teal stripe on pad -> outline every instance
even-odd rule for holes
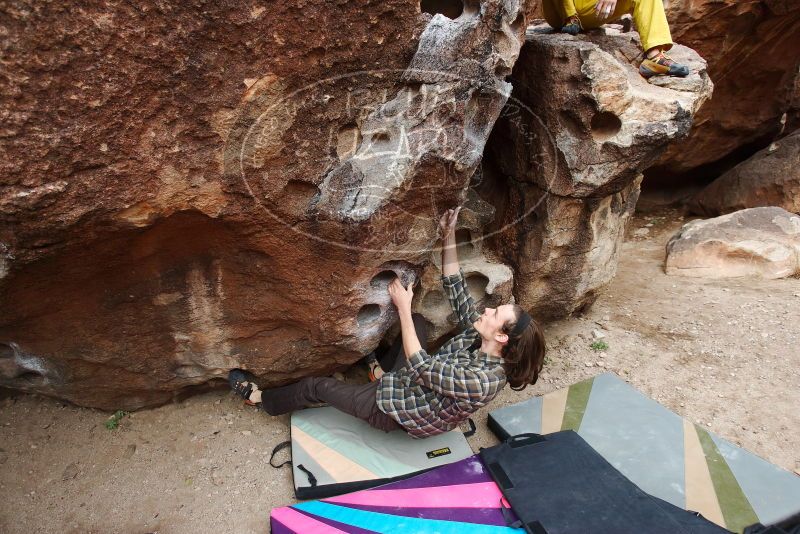
[[[521,530],[508,527],[451,521],[414,518],[366,511],[334,505],[318,501],[311,501],[293,505],[292,508],[352,526],[381,533],[391,534],[398,533],[411,534],[415,533],[460,534],[468,533],[473,534],[520,534]]]
[[[352,461],[362,466],[380,478],[390,478],[421,469],[421,467],[400,462],[389,456],[376,454],[375,450],[364,443],[362,434],[355,431],[341,432],[339,434],[329,431],[322,426],[324,420],[314,420],[310,417],[306,418],[299,411],[292,415],[291,424]],[[337,417],[343,416],[350,419],[349,415],[332,412],[327,414],[329,418],[328,423],[332,428],[347,427],[333,423]],[[369,428],[368,424],[362,423],[365,427]]]

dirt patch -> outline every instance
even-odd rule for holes
[[[8,533],[47,532],[68,533],[147,532],[174,533],[202,531],[267,532],[270,509],[294,502],[289,469],[275,470],[267,464],[272,446],[288,438],[288,416],[273,417],[244,406],[226,391],[217,391],[193,397],[183,402],[124,416],[114,431],[103,426],[109,414],[32,396],[15,395],[0,402],[0,531]],[[550,348],[546,370],[537,386],[520,393],[506,389],[490,407],[496,408],[568,385],[609,370],[676,412],[784,468],[800,471],[796,432],[800,425],[800,328],[800,279],[770,281],[690,279],[666,276],[663,271],[664,246],[684,221],[674,210],[633,218],[616,278],[587,314],[550,325],[546,330]],[[469,440],[474,450],[497,442],[485,426],[487,408],[475,418],[480,430]],[[605,352],[591,349],[594,329],[604,333]]]

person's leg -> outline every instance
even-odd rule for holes
[[[342,411],[365,421],[372,426],[387,432],[400,428],[399,424],[378,408],[376,398],[378,382],[360,385],[347,384],[330,377],[307,377],[296,383],[288,386],[262,391],[261,398],[262,408],[271,415],[278,415],[291,412],[309,405],[321,403],[326,403]]]
[[[664,9],[662,0],[633,0],[634,7],[633,12],[633,18],[641,38],[642,46],[645,53],[645,58],[639,66],[639,72],[643,77],[648,78],[661,75],[683,77],[687,76],[690,72],[689,68],[676,62],[664,52],[673,46],[670,32]]]
[[[542,9],[544,18],[549,25],[555,29],[561,29],[564,25],[567,19],[577,14],[574,0],[542,0]]]
[[[575,4],[581,24],[584,29],[591,29],[599,27],[608,22],[615,20],[627,14],[632,14],[637,30],[640,35],[645,56],[639,68],[640,74],[646,78],[658,75],[678,76],[682,77],[689,74],[689,68],[677,63],[663,52],[672,47],[672,40],[663,5],[663,0],[618,0],[614,12],[608,18],[599,19],[595,11],[597,0],[575,0]]]
[[[404,365],[406,360],[402,340],[402,332],[395,339],[390,348],[382,355],[378,357],[381,369],[385,371],[394,371],[398,370]],[[427,327],[424,316],[415,312],[412,316],[413,325],[417,336],[423,349],[427,350],[428,345],[427,340]]]
[[[262,409],[271,415],[279,415],[292,412],[316,403],[324,402],[317,399],[315,394],[316,382],[323,379],[316,377],[306,377],[295,383],[286,386],[264,390],[262,390],[260,400]]]
[[[663,0],[633,0],[633,19],[641,38],[642,48],[646,53],[656,48],[663,50],[669,50],[673,44],[670,31],[663,4]]]

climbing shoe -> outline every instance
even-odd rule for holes
[[[576,16],[572,16],[567,19],[562,27],[560,31],[563,33],[567,33],[573,35],[573,36],[579,34],[582,30],[579,18]]]
[[[373,382],[379,380],[383,376],[384,372],[379,363],[376,356],[375,351],[369,353],[365,358],[368,368],[368,376],[370,381]]]
[[[656,55],[650,58],[646,58],[640,63],[639,72],[643,77],[648,79],[654,76],[667,76],[684,77],[689,74],[689,68],[674,61],[661,49]]]
[[[231,388],[236,394],[244,399],[246,404],[251,405],[255,405],[255,403],[249,400],[253,392],[258,391],[258,387],[254,381],[255,377],[251,374],[240,369],[234,369],[229,372],[228,381]]]

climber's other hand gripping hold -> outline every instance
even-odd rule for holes
[[[388,290],[391,297],[392,301],[397,308],[399,312],[410,311],[413,294],[412,284],[410,282],[407,287],[404,288],[399,278],[395,278],[389,285]]]

